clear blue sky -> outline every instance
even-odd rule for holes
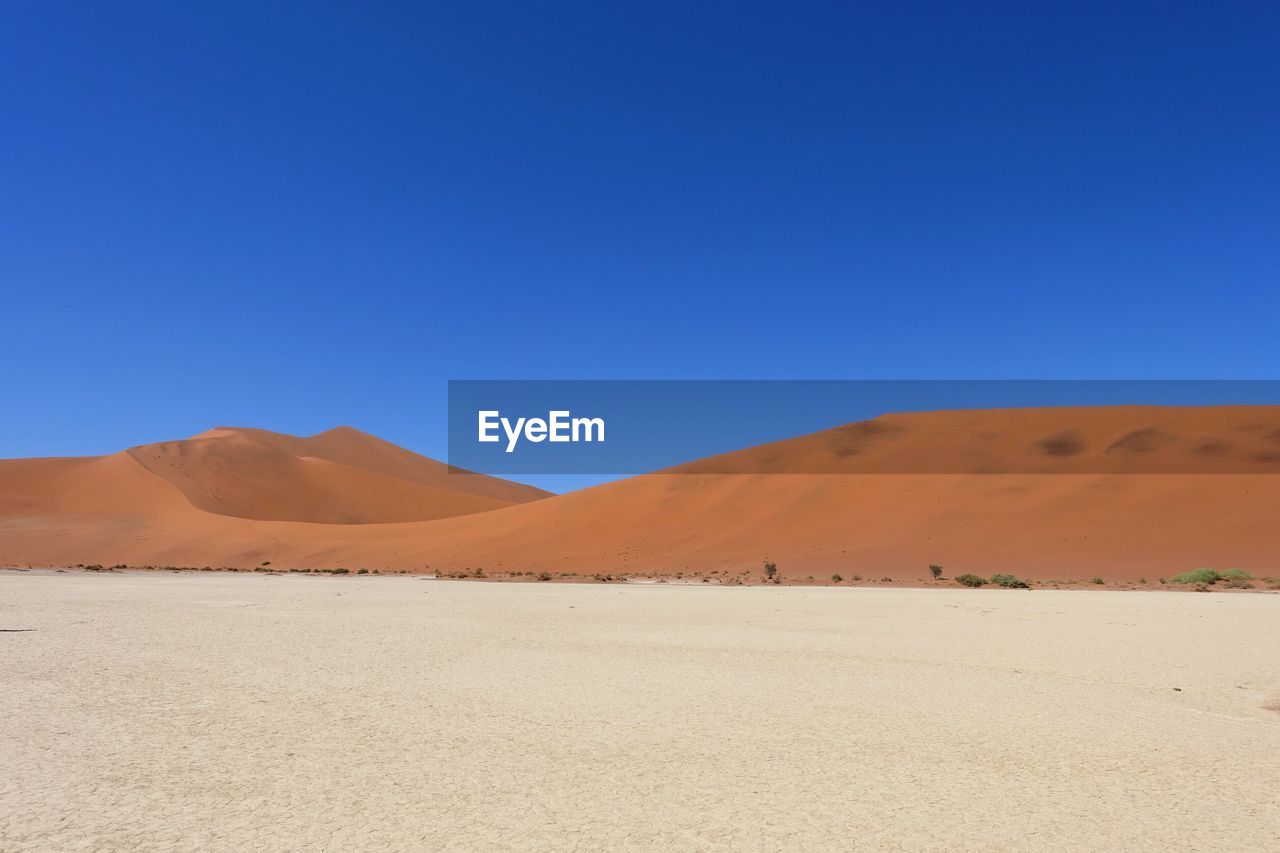
[[[1273,3],[1070,3],[655,3],[62,3],[8,3],[0,29],[0,359],[0,456],[96,454],[231,423],[305,434],[346,422],[432,455],[443,455],[447,378],[980,378],[1274,378],[1280,335],[1280,7]]]

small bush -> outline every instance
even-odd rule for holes
[[[972,574],[964,574],[955,578],[956,582],[964,586],[972,588],[977,588],[982,586],[987,582],[982,578]]]
[[[537,576],[537,581],[544,582],[549,581],[553,578],[549,573],[544,571],[545,572],[540,572]]]
[[[893,581],[891,577],[886,576],[881,578],[881,582],[890,583],[894,582]]]
[[[833,583],[840,583],[843,581],[843,577],[839,574],[834,574],[830,576]]]
[[[1235,568],[1228,569],[1220,573],[1222,579],[1252,580],[1253,576],[1249,573],[1241,569]]]
[[[775,582],[778,569],[777,564],[770,561],[764,561],[763,570],[766,580]]]
[[[1243,578],[1230,578],[1223,583],[1225,587],[1233,589],[1250,589],[1254,588],[1254,584]]]
[[[933,578],[936,580],[940,578],[944,569],[941,565],[931,564],[929,568]]]
[[[332,570],[331,574],[340,575],[344,575],[349,573],[348,569],[339,567]]]
[[[862,580],[862,576],[857,574],[856,574],[852,576],[852,580],[856,582],[858,582]]]
[[[1091,583],[1098,585],[1104,585],[1105,583],[1104,579],[1096,576],[1091,579]]]
[[[1029,585],[1024,581],[1012,575],[1004,574],[994,574],[990,580],[991,584],[1000,586],[1006,588],[1011,588],[1030,589]]]
[[[369,573],[369,570],[366,568],[362,568],[357,571],[358,576],[359,575],[364,575]]]
[[[1223,575],[1212,569],[1206,568],[1203,568],[1192,571],[1176,575],[1169,579],[1171,582],[1179,584],[1213,584],[1222,579]]]

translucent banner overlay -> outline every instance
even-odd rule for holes
[[[1095,474],[1280,474],[1280,380],[452,380],[448,388],[448,450],[452,468],[497,475],[599,474],[628,475],[660,471],[681,474]]]

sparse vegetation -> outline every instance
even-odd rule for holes
[[[955,581],[964,586],[972,588],[977,588],[986,584],[986,580],[980,577],[970,573],[966,573],[956,577]]]
[[[369,573],[369,570],[366,568],[360,568],[357,572],[358,575],[364,575]]]
[[[930,564],[929,569],[934,580],[937,580],[941,578],[943,570],[943,566],[934,564]]]
[[[1241,578],[1230,578],[1225,581],[1223,585],[1227,588],[1236,589],[1250,589],[1254,588],[1254,584],[1248,580]]]
[[[553,578],[550,573],[543,571],[545,572],[540,572],[537,576],[537,581],[544,582],[549,581]]]
[[[1181,573],[1170,578],[1170,582],[1178,584],[1201,584],[1212,585],[1223,579],[1223,575],[1212,569],[1208,568],[1202,568],[1189,572]]]
[[[331,573],[337,575],[341,574],[342,575],[349,574],[348,569],[340,567],[332,570]]]
[[[990,583],[1004,588],[1009,588],[1030,589],[1029,584],[1013,575],[1007,574],[995,574],[990,578]]]
[[[1241,580],[1251,580],[1254,578],[1250,573],[1238,568],[1224,570],[1221,574],[1222,579],[1232,580],[1236,579]]]
[[[1098,585],[1104,585],[1105,583],[1104,579],[1100,577],[1096,576],[1091,579],[1091,583]]]
[[[766,581],[777,582],[777,576],[778,568],[776,563],[769,561],[764,561],[763,570]]]
[[[839,573],[831,575],[832,582],[836,583],[840,583],[843,581],[843,577]]]

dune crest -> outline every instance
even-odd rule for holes
[[[1194,408],[1116,407],[965,411],[890,415],[558,496],[490,477],[448,474],[446,466],[347,427],[303,438],[250,429],[220,428],[189,440],[148,445],[105,458],[0,461],[0,563],[50,565],[82,562],[199,565],[367,566],[421,571],[483,567],[492,571],[651,572],[757,572],[763,559],[776,560],[785,576],[918,576],[933,562],[950,571],[1009,572],[1030,578],[1154,578],[1205,566],[1280,574],[1280,406]]]
[[[296,437],[259,429],[218,427],[188,439],[137,446],[110,456],[79,459],[8,460],[0,463],[0,479],[13,505],[46,510],[134,513],[143,510],[171,515],[180,500],[208,513],[260,521],[292,521],[342,525],[419,521],[485,511],[547,496],[541,489],[482,475],[448,473],[448,466],[347,427],[310,437]]]

